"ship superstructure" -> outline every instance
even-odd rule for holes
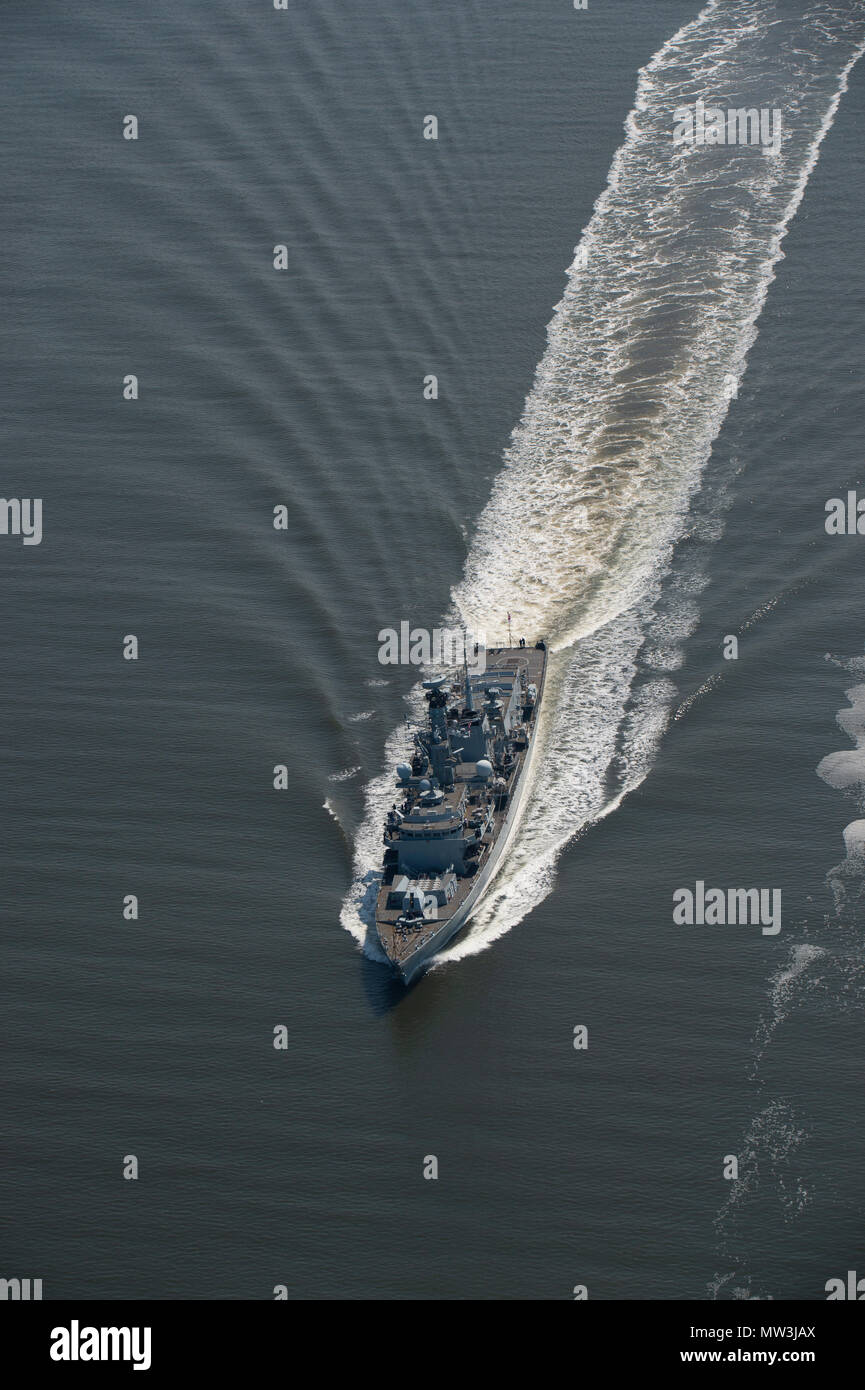
[[[376,929],[385,954],[406,983],[469,921],[497,870],[527,783],[545,677],[547,652],[543,641],[534,645],[488,649],[485,673],[441,677],[423,682],[427,706],[427,722],[415,732],[412,760],[397,766],[397,796],[385,822],[383,879],[376,906]]]

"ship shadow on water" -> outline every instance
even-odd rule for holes
[[[374,1014],[380,1017],[388,1014],[407,998],[424,979],[423,974],[409,985],[405,985],[392,969],[386,964],[363,954],[361,958],[361,978],[367,1001]]]

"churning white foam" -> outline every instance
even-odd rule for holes
[[[787,227],[799,203],[854,60],[849,25],[827,38],[824,6],[782,23],[774,3],[718,0],[670,40],[640,74],[636,103],[607,183],[578,245],[565,293],[548,328],[548,345],[488,505],[480,520],[462,582],[453,593],[457,612],[471,630],[497,630],[504,610],[514,612],[520,630],[545,634],[557,648],[567,648],[642,599],[682,532],[687,507],[742,372]],[[726,103],[727,92],[786,112],[785,137],[779,156],[767,161],[757,147],[674,147],[673,111],[700,98]]]
[[[858,789],[861,795],[865,795],[865,685],[860,685],[845,691],[846,696],[850,703],[850,707],[839,712],[836,718],[839,726],[855,743],[857,747],[831,753],[822,759],[817,769],[818,775],[827,783],[837,789]]]
[[[848,858],[859,856],[865,856],[865,820],[859,818],[844,828],[843,837]]]

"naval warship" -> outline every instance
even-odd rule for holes
[[[484,674],[445,675],[423,682],[428,713],[423,727],[414,731],[412,760],[396,767],[398,795],[385,821],[383,876],[376,906],[376,931],[385,955],[406,984],[416,977],[434,956],[470,920],[500,866],[505,846],[516,824],[518,808],[527,786],[546,671],[547,649],[543,640],[530,647],[521,639],[519,646],[488,649]]]

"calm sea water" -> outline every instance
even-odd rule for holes
[[[860,3],[722,3],[660,63],[637,111],[643,137],[593,232],[585,278],[564,278],[620,145],[641,69],[699,9],[680,0],[516,3],[321,0],[278,13],[261,1],[48,4],[6,14],[9,73],[2,100],[4,496],[44,498],[44,541],[35,547],[1,536],[6,1019],[3,1196],[10,1223],[0,1275],[43,1278],[46,1298],[270,1298],[281,1283],[293,1298],[560,1299],[584,1283],[592,1299],[815,1298],[863,1257],[862,864],[842,843],[865,774],[845,791],[815,772],[824,757],[857,741],[835,722],[863,668],[862,538],[826,536],[824,502],[864,483],[863,67],[854,67],[833,121],[831,105],[865,29]],[[396,988],[364,942],[360,892],[389,752],[414,676],[378,665],[376,633],[403,620],[433,628],[452,605],[495,635],[507,609],[554,641],[557,669],[543,764],[510,872],[481,921],[413,991]],[[790,135],[787,163],[735,162],[724,176],[673,169],[662,134],[674,93],[706,94],[706,80],[724,104],[782,105]],[[782,889],[783,930],[673,926],[672,891],[696,882]],[[769,233],[792,214],[743,376],[743,356],[777,252]],[[501,460],[544,353],[546,365],[504,475]],[[594,507],[591,535],[577,535],[567,505]],[[547,345],[546,328],[569,282],[564,324]],[[426,373],[439,375],[441,399],[422,400]],[[122,401],[125,374],[139,376],[140,400]],[[420,138],[427,113],[440,119],[438,142]],[[818,164],[807,179],[808,151],[826,126]],[[273,790],[274,765],[288,766],[290,791]],[[739,1183],[723,1180],[725,1155],[739,1157]],[[126,114],[138,115],[139,140],[121,139]],[[123,920],[124,895],[139,896],[138,921]],[[739,635],[739,660],[722,658],[726,635]],[[121,659],[128,633],[140,640],[138,661]]]

